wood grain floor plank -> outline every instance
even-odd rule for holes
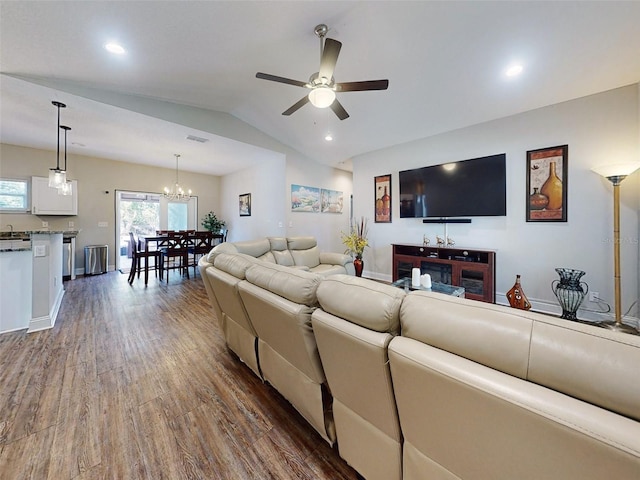
[[[36,333],[14,332],[0,335],[0,478],[61,480],[180,479],[232,480],[257,479],[308,479],[355,480],[358,476],[276,390],[264,383],[227,348],[200,277],[187,280],[173,274],[168,285],[151,279],[147,288],[137,281],[130,287],[126,275],[113,273],[81,278],[65,283],[65,297],[54,329]]]
[[[63,385],[54,442],[51,451],[52,460],[48,477],[53,480],[61,478],[72,478],[94,467],[100,463],[101,457],[99,440],[100,402],[99,392],[96,386],[95,372],[87,363],[83,363],[67,368]]]

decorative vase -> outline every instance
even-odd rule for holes
[[[376,217],[380,218],[383,214],[383,207],[382,188],[378,186],[378,192],[375,205],[375,209]]]
[[[383,214],[385,217],[389,216],[390,212],[390,202],[391,200],[389,194],[388,196],[387,187],[386,185],[384,188],[384,193],[382,197],[382,210]]]
[[[562,181],[557,177],[556,170],[556,162],[549,162],[549,176],[540,189],[540,193],[548,198],[548,202],[546,206],[547,210],[557,210],[562,208]]]
[[[558,300],[563,311],[561,318],[572,320],[577,320],[576,313],[588,291],[588,285],[579,279],[586,273],[583,271],[565,268],[555,268],[561,279],[552,281],[552,289]]]
[[[354,263],[355,271],[357,277],[361,277],[362,275],[364,263],[361,257],[356,257],[353,262]]]
[[[516,279],[515,283],[511,289],[507,292],[506,296],[512,308],[516,308],[524,310],[529,310],[531,307],[531,305],[523,291],[521,286],[520,279],[520,275],[516,275]]]
[[[548,206],[549,200],[546,196],[540,193],[539,192],[537,187],[534,187],[534,192],[530,195],[529,199],[530,209],[533,210],[541,210]]]

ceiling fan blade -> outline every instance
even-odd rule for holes
[[[354,82],[338,83],[334,86],[337,92],[361,91],[376,90],[387,90],[389,83],[388,79],[384,80],[378,80],[366,81]]]
[[[299,81],[278,76],[268,74],[260,72],[256,73],[256,78],[277,82],[306,88],[310,88],[308,84],[304,82]]]
[[[325,77],[330,83],[335,68],[340,50],[342,45],[341,42],[334,40],[330,38],[326,38],[324,44],[319,73],[319,78]]]
[[[344,120],[349,117],[349,115],[344,108],[337,99],[330,105],[330,107],[340,120]]]
[[[288,109],[281,114],[284,115],[288,116],[290,115],[302,107],[309,102],[309,98],[306,94],[304,97]]]

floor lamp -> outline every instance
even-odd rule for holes
[[[614,236],[613,240],[614,248],[614,283],[615,305],[615,321],[606,321],[601,323],[602,326],[609,329],[626,333],[639,334],[638,330],[628,325],[622,323],[621,298],[620,256],[620,192],[619,194],[620,183],[629,175],[633,173],[636,169],[640,168],[640,164],[627,163],[625,164],[611,164],[593,168],[593,171],[608,179],[613,184],[614,204]]]

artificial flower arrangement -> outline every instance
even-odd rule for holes
[[[357,259],[361,259],[365,248],[368,246],[367,235],[368,234],[367,219],[363,217],[361,217],[360,221],[356,221],[352,218],[349,235],[341,232],[342,243],[347,247],[345,254],[354,255]]]

